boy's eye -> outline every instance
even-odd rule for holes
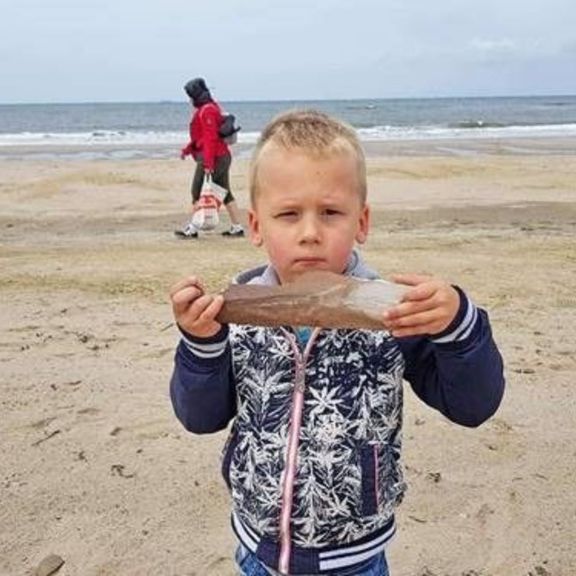
[[[286,210],[279,212],[276,214],[276,218],[287,218],[296,217],[297,213],[295,210]]]
[[[334,208],[327,208],[323,211],[323,215],[328,216],[332,216],[342,214],[342,211]]]

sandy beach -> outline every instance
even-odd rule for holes
[[[184,222],[192,164],[175,159],[111,160],[20,159],[7,154],[0,161],[0,502],[0,576],[32,575],[42,560],[53,553],[63,560],[58,576],[232,576],[234,571],[228,496],[218,470],[225,433],[197,438],[184,430],[173,415],[167,392],[177,338],[166,293],[173,282],[190,273],[202,275],[211,289],[223,289],[232,275],[265,259],[246,239],[224,239],[217,231],[190,242],[176,239],[172,232]],[[409,490],[398,512],[399,532],[388,551],[393,576],[574,576],[576,572],[576,391],[576,142],[550,140],[502,142],[486,141],[469,144],[454,142],[367,146],[373,228],[362,254],[384,276],[400,271],[433,273],[462,286],[477,304],[487,309],[506,364],[507,392],[497,416],[476,430],[459,428],[418,401],[407,385],[403,456]],[[233,163],[233,187],[242,210],[248,208],[245,159]]]

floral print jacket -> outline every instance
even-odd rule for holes
[[[421,399],[457,423],[475,427],[492,415],[499,405],[504,387],[501,357],[492,339],[486,312],[476,308],[461,290],[461,306],[456,318],[443,334],[430,338],[394,339],[387,331],[316,329],[303,341],[292,327],[272,328],[230,325],[211,339],[197,339],[185,333],[178,348],[171,385],[172,402],[177,416],[188,430],[198,433],[215,432],[232,423],[222,462],[223,475],[233,498],[233,527],[242,543],[273,569],[285,574],[315,574],[350,567],[381,551],[395,531],[394,512],[405,490],[400,461],[401,447],[403,379],[407,380]],[[266,266],[246,272],[237,279],[241,282],[271,284],[277,281],[273,270]],[[346,273],[363,278],[377,278],[354,252]]]

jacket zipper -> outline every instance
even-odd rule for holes
[[[293,393],[286,460],[283,477],[282,502],[280,520],[280,541],[279,572],[288,575],[291,551],[291,515],[293,500],[293,492],[296,475],[299,439],[301,427],[304,403],[305,379],[305,369],[312,346],[321,328],[315,328],[310,336],[303,354],[301,354],[295,336],[286,330],[285,331],[294,352],[296,365],[295,382]]]

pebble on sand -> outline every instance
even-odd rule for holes
[[[63,558],[55,554],[50,554],[43,559],[38,566],[35,573],[35,576],[49,576],[56,573],[61,567],[65,562]]]

